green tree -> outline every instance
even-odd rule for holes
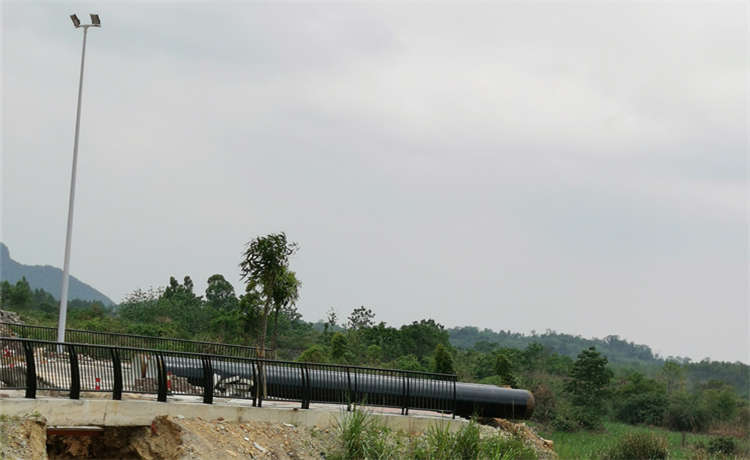
[[[701,399],[704,405],[709,411],[713,419],[727,421],[732,420],[740,409],[741,404],[739,399],[732,387],[724,382],[717,380],[711,380],[701,386]]]
[[[164,323],[176,323],[175,328],[179,331],[177,336],[186,337],[193,337],[205,329],[205,325],[210,322],[211,315],[200,296],[196,296],[193,291],[194,285],[190,276],[185,276],[181,285],[174,277],[170,277],[169,285],[158,300],[154,312],[156,321]]]
[[[703,430],[707,427],[710,420],[710,415],[708,411],[699,399],[698,395],[692,394],[685,391],[679,391],[670,396],[668,407],[665,416],[666,425],[671,429],[682,432],[682,445],[685,446],[685,433],[689,431],[693,432]]]
[[[31,306],[32,295],[32,291],[28,282],[24,276],[21,280],[17,281],[15,285],[4,291],[3,296],[7,296],[7,300],[8,306],[15,308],[24,309]]]
[[[394,369],[417,371],[424,371],[426,370],[419,360],[417,356],[413,354],[409,354],[398,357],[393,363]]]
[[[279,292],[283,291],[288,281],[286,277],[288,270],[289,258],[298,248],[296,244],[288,241],[284,232],[258,237],[248,243],[240,264],[241,278],[246,282],[248,286],[257,289],[263,304],[261,316],[261,329],[259,343],[261,357],[265,356],[266,339],[268,327],[268,316],[271,311],[281,301]]]
[[[331,341],[331,357],[334,362],[339,363],[343,363],[347,352],[347,340],[345,335],[339,332],[333,334]]]
[[[289,270],[286,266],[280,275],[277,286],[274,290],[273,299],[273,310],[274,314],[272,347],[275,352],[278,348],[278,341],[279,325],[278,327],[279,314],[283,312],[292,317],[297,313],[295,306],[299,296],[299,288],[301,284],[296,277],[295,272]]]
[[[668,402],[666,388],[662,382],[647,378],[643,374],[634,371],[629,373],[614,391],[613,401],[615,417],[621,421],[632,424],[642,424],[658,425],[662,423]]]
[[[425,320],[415,321],[411,324],[401,326],[399,332],[400,344],[402,352],[414,353],[416,356],[423,357],[429,356],[434,350],[438,343],[441,343],[445,346],[449,346],[449,335],[442,325],[431,319]]]
[[[366,356],[367,354],[367,360],[369,364],[377,365],[381,362],[383,352],[381,346],[374,344],[367,346]]]
[[[233,286],[220,274],[215,274],[208,278],[205,296],[207,303],[213,308],[218,311],[233,311],[237,306],[237,300]]]
[[[347,325],[348,329],[358,330],[373,327],[375,315],[372,310],[363,306],[361,306],[354,309],[348,318]]]
[[[672,360],[667,360],[662,367],[660,375],[663,382],[665,383],[667,394],[671,395],[676,392],[684,390],[685,386],[685,368],[677,362]]]
[[[582,351],[578,356],[569,375],[570,379],[566,382],[565,389],[570,396],[572,404],[576,409],[576,419],[584,428],[596,428],[600,426],[605,410],[604,405],[607,395],[607,388],[613,374],[607,365],[607,358],[601,355],[593,346]]]
[[[327,354],[325,348],[318,344],[316,344],[311,346],[302,352],[299,357],[297,361],[303,362],[318,363],[322,363],[326,362],[326,356]]]
[[[513,363],[505,353],[497,353],[494,367],[495,371],[495,374],[499,376],[503,385],[507,385],[516,388],[517,386],[517,381],[513,373]]]
[[[164,291],[161,298],[168,299],[176,298],[183,301],[188,300],[192,300],[197,298],[193,292],[194,285],[190,276],[185,276],[183,280],[183,284],[180,284],[174,277],[170,277],[169,286]]]
[[[442,343],[438,343],[435,349],[434,355],[435,355],[434,361],[435,361],[434,371],[437,373],[454,374],[455,372],[453,364],[453,359],[450,353]]]

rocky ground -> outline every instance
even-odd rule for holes
[[[44,418],[31,416],[22,419],[16,418],[10,418],[0,414],[0,459],[36,459],[47,458],[46,449],[46,422]]]

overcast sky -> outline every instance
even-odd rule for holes
[[[134,289],[167,284],[169,276],[191,275],[201,292],[209,275],[222,272],[241,292],[238,267],[244,243],[258,235],[283,231],[302,247],[291,263],[303,284],[298,308],[308,320],[322,319],[330,306],[345,317],[355,306],[367,305],[392,326],[430,317],[448,326],[468,325],[523,332],[553,330],[591,337],[617,334],[663,354],[748,362],[748,12],[745,2],[670,3],[320,4],[119,2],[98,4],[3,2],[2,239],[20,263],[62,265],[82,32],[73,28],[67,15],[99,12],[104,28],[90,31],[87,53],[71,272],[118,301]]]

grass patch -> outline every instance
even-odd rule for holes
[[[555,442],[554,448],[561,460],[576,459],[583,459],[600,460],[607,458],[607,454],[615,449],[621,439],[634,434],[652,434],[664,439],[668,452],[668,459],[716,459],[727,458],[726,456],[709,454],[699,446],[708,446],[715,437],[710,435],[687,433],[684,448],[682,444],[682,433],[654,427],[635,426],[619,423],[605,422],[603,430],[598,432],[584,431],[572,432],[550,431],[538,426],[539,435]],[[736,455],[728,458],[748,458],[750,452],[750,441],[746,439],[742,440],[738,439]]]

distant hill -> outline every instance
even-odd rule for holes
[[[538,343],[559,354],[575,358],[581,350],[593,346],[605,355],[612,364],[658,363],[663,364],[664,358],[652,352],[650,346],[629,342],[615,335],[609,336],[602,339],[594,338],[590,339],[552,331],[547,331],[541,334],[533,333],[529,335],[508,331],[495,331],[468,326],[448,329],[451,345],[460,348],[472,348],[489,349],[494,346],[517,348],[522,349],[533,343]],[[684,363],[686,358],[677,357],[668,357]]]
[[[36,265],[24,265],[10,258],[9,249],[4,243],[0,242],[0,280],[14,283],[25,277],[32,289],[43,289],[58,298],[61,289],[62,275],[62,269],[47,265],[42,266]],[[101,292],[70,275],[68,300],[77,299],[91,301],[99,301],[108,306],[113,305],[113,301]]]
[[[745,398],[750,397],[750,366],[741,362],[731,363],[704,359],[699,362],[693,362],[688,358],[676,356],[663,357],[653,352],[649,346],[630,342],[616,335],[612,335],[602,338],[586,338],[548,330],[541,334],[534,332],[527,334],[505,331],[495,331],[468,326],[448,329],[450,342],[455,348],[472,349],[486,353],[501,347],[523,349],[534,343],[540,344],[547,350],[575,359],[581,350],[593,346],[606,357],[613,368],[628,369],[636,369],[648,375],[655,376],[667,360],[673,360],[682,363],[690,381],[706,383],[712,380],[719,380],[733,385],[739,395]]]

